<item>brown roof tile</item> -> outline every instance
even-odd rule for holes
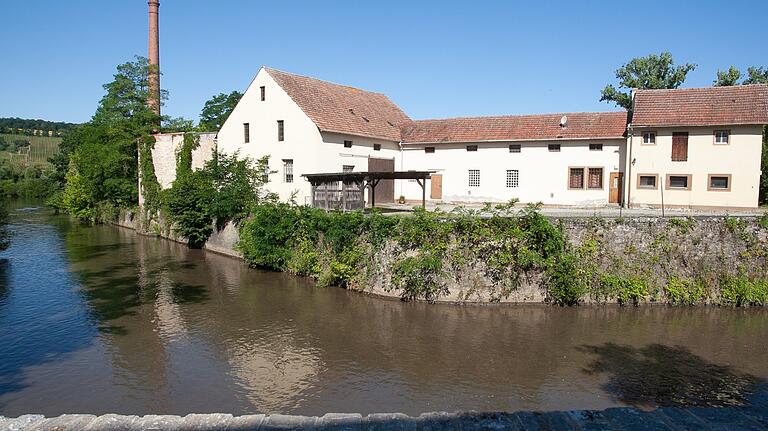
[[[635,96],[632,124],[636,126],[687,126],[768,124],[768,85],[746,85],[742,86],[654,90],[638,90]]]
[[[459,118],[415,121],[403,127],[402,134],[403,142],[420,143],[507,141],[549,140],[622,138],[626,128],[627,112],[603,112],[601,113],[577,113]],[[567,127],[561,127],[559,123],[564,114],[567,118]]]
[[[266,68],[267,72],[286,92],[321,131],[342,133],[365,137],[376,138],[400,142],[400,127],[411,120],[387,97],[380,93],[375,93],[337,84]]]

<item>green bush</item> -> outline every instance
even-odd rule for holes
[[[721,295],[722,303],[738,306],[765,305],[768,301],[768,280],[751,280],[744,276],[730,276],[724,278],[721,282]]]
[[[603,274],[600,278],[600,282],[599,290],[602,297],[607,299],[614,298],[622,305],[631,304],[637,305],[641,301],[646,300],[649,294],[649,287],[647,281],[641,277],[637,276],[633,276],[625,277],[620,275],[608,274]]]
[[[187,239],[190,246],[198,248],[202,246],[213,231],[213,218],[209,206],[215,194],[213,187],[202,172],[198,171],[177,177],[170,189],[164,190],[161,194],[165,213],[174,224],[175,232]]]
[[[442,261],[441,257],[432,253],[427,252],[401,259],[394,263],[391,278],[393,286],[402,291],[401,296],[404,300],[423,299],[430,301],[434,301],[442,294],[448,293],[443,280],[444,276]]]
[[[546,271],[546,278],[548,286],[548,294],[549,300],[558,305],[576,305],[588,291],[585,274],[583,270],[580,266],[580,262],[576,254],[572,253],[564,253],[553,258],[552,262],[548,267]]]
[[[699,280],[691,280],[681,279],[673,275],[669,280],[664,290],[668,302],[672,304],[687,305],[693,305],[706,297],[706,289],[704,283]]]
[[[287,268],[287,263],[293,258],[294,238],[301,238],[295,231],[299,218],[299,210],[284,203],[264,204],[253,207],[251,218],[240,226],[240,239],[237,247],[242,253],[247,263],[253,266],[276,270],[283,270]]]

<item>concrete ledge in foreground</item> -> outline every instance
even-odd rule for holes
[[[367,415],[330,413],[320,417],[280,415],[255,415],[235,416],[228,414],[190,414],[184,417],[168,415],[127,416],[110,414],[101,416],[73,414],[50,418],[39,415],[26,415],[15,418],[0,417],[0,430],[9,431],[31,430],[70,431],[78,430],[133,431],[156,430],[200,431],[217,430],[237,431],[256,430],[313,430],[368,431],[487,430],[768,430],[768,395],[753,398],[751,406],[720,408],[662,408],[652,411],[643,411],[632,408],[614,408],[601,411],[525,412],[510,413],[446,412],[425,413],[417,417],[396,413],[373,414]]]

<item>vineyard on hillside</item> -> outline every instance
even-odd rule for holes
[[[5,159],[15,163],[22,164],[28,166],[36,166],[45,167],[50,165],[48,159],[58,153],[62,138],[58,137],[38,136],[29,136],[17,134],[3,134],[0,134],[0,159]]]

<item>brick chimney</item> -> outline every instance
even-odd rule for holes
[[[160,115],[160,86],[159,41],[159,0],[148,0],[149,10],[149,41],[148,50],[150,70],[149,81],[149,97],[148,104],[157,115]]]

